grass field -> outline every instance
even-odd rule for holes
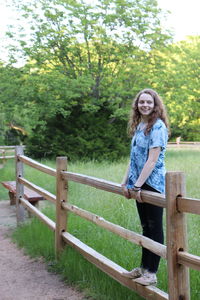
[[[47,227],[34,218],[33,219],[15,231],[13,237],[20,247],[24,247],[26,252],[33,257],[43,256],[48,263],[51,270],[61,273],[64,279],[71,283],[74,283],[95,299],[104,300],[109,300],[114,299],[118,300],[131,299],[138,300],[142,298],[113,280],[84,259],[74,250],[69,247],[66,248],[59,262],[55,262],[54,257],[54,240],[53,235]],[[75,183],[69,182],[69,202],[103,217],[107,220],[137,232],[141,233],[139,221],[135,206],[135,200],[127,200],[123,197],[95,189]],[[68,220],[68,231],[84,242],[126,269],[129,270],[139,265],[140,261],[141,248],[78,217],[70,214]],[[200,181],[199,183],[200,171],[199,165],[200,157],[200,151],[196,150],[172,149],[167,151],[166,158],[166,166],[168,171],[182,171],[186,173],[187,196],[195,198],[200,198]],[[128,160],[124,159],[116,163],[102,162],[104,163],[88,162],[69,163],[68,170],[75,172],[89,175],[117,182],[121,182],[123,176],[127,165]],[[200,256],[200,251],[198,246],[200,241],[199,231],[200,221],[200,216],[192,215],[188,215],[189,252]],[[55,179],[48,176],[26,166],[25,171],[25,177],[35,183],[55,194]],[[200,272],[191,270],[191,290],[192,300],[200,299]],[[158,287],[163,290],[167,291],[167,278],[166,261],[161,258],[161,262],[158,274]],[[1,170],[1,181],[6,180],[14,180],[15,174],[13,161],[9,161],[5,167]],[[53,219],[55,218],[54,206],[50,203],[45,206],[45,213]],[[7,191],[1,187],[0,192],[0,199],[8,199]],[[42,161],[48,165],[55,168],[55,161]]]

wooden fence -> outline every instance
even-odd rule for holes
[[[6,161],[8,159],[15,158],[15,146],[0,146],[0,160]],[[13,155],[8,155],[9,153]]]
[[[200,149],[200,142],[189,142],[179,141],[179,140],[175,142],[168,142],[167,146],[168,148],[181,149],[186,149],[193,150]]]
[[[24,155],[22,147],[16,147],[17,216],[17,220],[18,224],[23,221],[24,216],[22,207],[25,207],[29,211],[35,215],[53,231],[55,232],[55,251],[57,258],[66,244],[70,245],[80,252],[86,259],[123,285],[133,290],[146,299],[157,300],[190,300],[189,267],[200,271],[200,257],[187,252],[187,242],[186,213],[200,214],[200,199],[185,198],[185,178],[183,172],[168,172],[166,175],[166,195],[162,195],[157,193],[141,191],[142,201],[166,208],[167,246],[158,243],[148,238],[110,222],[101,217],[80,208],[69,203],[68,194],[68,181],[72,181],[83,184],[112,193],[123,195],[121,185],[109,181],[67,171],[67,157],[58,157],[56,163],[56,170],[39,163]],[[132,280],[124,277],[122,274],[126,270],[109,259],[85,244],[67,231],[67,217],[69,212],[73,213],[106,229],[133,243],[146,248],[167,260],[168,276],[168,294],[154,286],[143,286],[136,283]],[[40,171],[55,177],[57,185],[56,196],[29,181],[24,178],[23,174],[24,164],[28,165]],[[42,196],[56,205],[56,222],[53,221],[23,198],[23,187],[26,186],[41,194]],[[131,192],[132,198],[136,195]]]

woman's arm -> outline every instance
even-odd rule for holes
[[[156,148],[151,148],[149,151],[149,155],[147,160],[137,180],[135,184],[135,186],[140,187],[143,185],[152,172],[159,157],[161,150],[161,148],[159,147],[154,147]]]
[[[149,154],[148,159],[145,164],[136,182],[135,181],[135,186],[137,187],[141,187],[145,182],[152,172],[154,168],[160,154],[161,148],[162,147],[154,147],[156,148],[152,148],[149,150]],[[136,191],[136,199],[138,202],[142,202],[141,196],[140,193],[140,189],[137,193]]]
[[[148,159],[146,162],[135,184],[135,186],[140,187],[143,185],[152,172],[154,168],[160,154],[161,149],[160,147],[150,148],[149,153]],[[130,163],[129,163],[124,177],[122,183],[123,192],[125,197],[129,199],[130,199],[130,195],[125,185],[127,182],[129,172],[130,168]],[[136,194],[136,200],[139,200],[137,201],[142,202],[140,195],[140,191],[139,190]]]

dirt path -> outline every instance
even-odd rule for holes
[[[23,250],[19,250],[11,241],[9,236],[14,226],[16,226],[15,208],[10,206],[8,201],[0,201],[0,300],[67,300],[81,300],[85,299],[83,295],[60,280],[59,276],[48,272],[45,264],[41,261],[29,258],[23,254]]]

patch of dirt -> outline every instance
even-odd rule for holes
[[[58,275],[48,272],[47,267],[42,261],[33,259],[23,254],[23,250],[17,248],[17,246],[13,243],[9,237],[13,229],[16,225],[16,219],[15,208],[14,206],[10,206],[9,201],[0,201],[0,300],[67,300],[81,300],[86,299],[82,294],[62,281]]]

